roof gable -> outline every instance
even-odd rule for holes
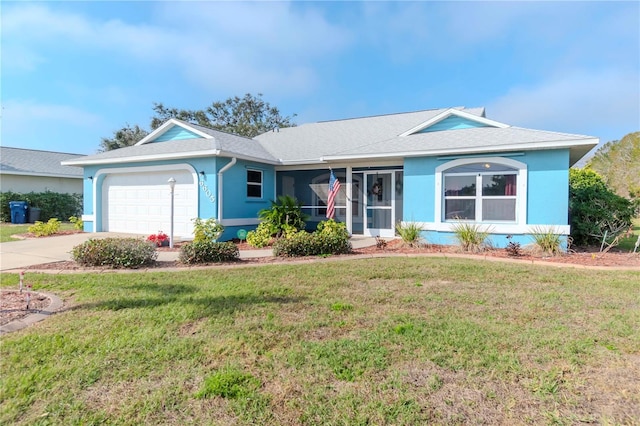
[[[135,144],[136,146],[150,143],[171,141],[193,139],[212,139],[213,136],[204,132],[188,123],[175,119],[170,119],[137,143]]]
[[[509,125],[485,118],[483,110],[482,115],[475,115],[458,109],[450,108],[422,123],[414,127],[399,135],[402,137],[422,133],[450,130],[454,130],[485,127],[504,128],[510,127]]]

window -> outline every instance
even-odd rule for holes
[[[247,197],[252,198],[262,198],[262,189],[263,175],[262,171],[249,169],[247,172]]]
[[[443,220],[466,220],[478,222],[516,222],[518,200],[517,195],[518,169],[502,164],[501,163],[473,163],[460,165],[446,169],[442,173],[444,193],[443,198]]]

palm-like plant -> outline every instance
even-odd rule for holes
[[[295,198],[287,195],[282,195],[271,201],[271,207],[268,209],[263,209],[259,211],[259,218],[270,225],[272,235],[280,236],[286,228],[293,227],[299,231],[305,228],[305,223],[309,216],[302,212],[302,203]]]

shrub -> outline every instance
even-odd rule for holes
[[[83,220],[75,216],[71,216],[70,218],[69,216],[69,222],[73,224],[74,224],[74,229],[82,231],[84,229],[84,225]]]
[[[56,218],[62,222],[71,216],[79,216],[82,212],[82,194],[74,194],[58,193],[49,191],[37,193],[33,192],[27,193],[8,192],[0,192],[0,220],[7,222],[11,220],[9,201],[26,201],[30,207],[40,208],[40,220],[47,221],[52,218]]]
[[[594,171],[586,169],[570,169],[570,176],[569,209],[571,228],[571,236],[575,244],[581,245],[600,244],[606,236],[612,240],[616,237],[630,228],[638,204],[624,198],[616,194],[607,187],[602,177]]]
[[[533,227],[531,237],[536,248],[544,254],[549,255],[556,255],[562,253],[562,238],[555,228],[551,227],[546,228],[540,227]]]
[[[270,235],[281,236],[285,229],[286,225],[292,226],[297,230],[301,230],[305,228],[305,222],[309,216],[302,212],[302,203],[293,197],[286,195],[277,197],[275,201],[271,200],[271,208],[260,210],[258,214],[263,223],[267,223],[270,228]]]
[[[423,244],[423,240],[421,234],[422,230],[420,226],[415,222],[398,222],[396,225],[396,233],[400,236],[402,240],[404,245],[411,247],[418,247]]]
[[[269,245],[272,239],[271,228],[269,224],[265,222],[261,222],[256,229],[248,232],[246,238],[247,243],[252,246],[257,248],[261,248]]]
[[[51,218],[45,223],[37,220],[34,224],[28,227],[28,232],[33,233],[36,237],[49,236],[55,234],[59,231],[60,227],[60,222],[55,218]]]
[[[332,218],[331,220],[320,222],[317,229],[314,233],[308,233],[304,230],[291,235],[287,238],[281,238],[276,241],[273,246],[273,251],[275,256],[287,257],[310,256],[320,255],[343,254],[349,253],[352,249],[348,232],[344,223],[335,222]]]
[[[472,223],[458,222],[451,227],[463,251],[468,252],[477,252],[483,250],[486,245],[486,241],[490,233],[489,229],[483,231],[480,225]]]
[[[239,251],[236,245],[231,242],[218,242],[207,240],[202,241],[187,243],[181,246],[179,256],[179,261],[186,264],[208,263],[215,262],[225,262],[234,261],[239,258]]]
[[[505,250],[509,256],[515,256],[513,257],[521,256],[522,254],[521,247],[520,243],[511,241],[512,235],[507,235],[507,240],[509,241],[506,247],[505,246]]]
[[[215,218],[210,218],[206,220],[203,220],[200,218],[193,219],[194,225],[194,242],[201,242],[208,241],[213,242],[217,241],[220,236],[224,230],[224,226],[218,222]]]
[[[157,257],[157,253],[154,245],[140,238],[106,238],[102,239],[91,239],[79,245],[75,246],[72,250],[72,259],[83,266],[109,266],[115,268],[136,268],[154,263]]]

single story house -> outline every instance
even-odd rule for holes
[[[461,221],[477,224],[490,231],[495,247],[506,246],[506,235],[513,235],[513,241],[527,242],[533,229],[540,226],[568,236],[568,169],[599,142],[594,137],[515,127],[486,118],[484,108],[457,107],[314,123],[270,131],[250,139],[171,119],[133,146],[65,161],[63,165],[83,167],[84,171],[84,220],[86,232],[113,231],[137,234],[149,234],[170,228],[171,208],[169,179],[174,178],[174,236],[188,239],[192,234],[194,217],[217,218],[226,228],[221,240],[234,238],[239,229],[251,230],[259,223],[258,212],[279,195],[291,195],[300,200],[309,216],[309,230],[325,217],[329,177],[331,169],[342,184],[336,200],[336,219],[344,222],[353,235],[394,237],[396,222],[418,222],[429,243],[452,244],[452,226]]]
[[[74,194],[83,194],[83,171],[76,167],[61,165],[61,161],[76,159],[84,155],[9,147],[1,146],[0,151],[0,192],[26,193],[35,192],[50,192]]]

